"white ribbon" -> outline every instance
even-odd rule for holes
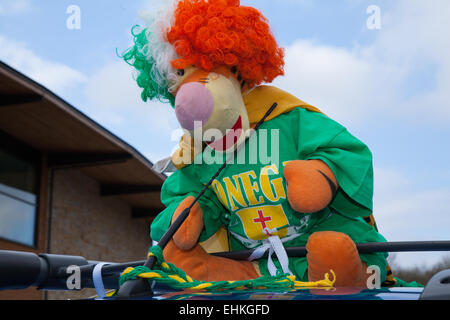
[[[96,292],[99,299],[104,299],[106,296],[105,288],[104,287],[103,280],[101,272],[103,266],[109,264],[107,263],[100,263],[96,264],[93,270],[93,274],[92,277]]]
[[[279,236],[271,236],[266,240],[265,240],[263,244],[252,253],[248,260],[251,261],[261,258],[267,250],[269,250],[268,257],[268,267],[269,273],[273,276],[277,276],[277,269],[272,259],[272,254],[275,252],[277,258],[281,266],[284,273],[287,274],[293,275],[289,268],[289,261],[287,253],[283,245],[283,243]]]

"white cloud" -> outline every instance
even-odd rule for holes
[[[132,106],[134,107],[141,104],[140,97],[140,91],[137,85],[132,79],[131,68],[124,62],[116,62],[107,64],[93,73],[88,82],[86,88],[86,96],[93,105],[100,108],[117,109],[124,108],[124,106]]]
[[[357,44],[351,49],[328,46],[309,40],[298,40],[286,48],[286,77],[277,79],[275,84],[290,91],[310,103],[318,107],[335,119],[346,124],[363,123],[375,115],[385,116],[387,112],[392,117],[450,122],[450,58],[450,38],[445,35],[443,31],[448,29],[450,18],[450,1],[438,0],[432,3],[418,0],[401,0],[395,2],[390,10],[383,8],[382,30],[366,32],[377,32],[376,40],[370,45],[361,46]],[[423,74],[424,70],[429,73],[426,80]]]
[[[448,89],[450,85],[450,39],[443,31],[448,29],[448,21],[450,21],[450,2],[445,0],[437,0],[432,3],[418,0],[402,0],[396,2],[392,11],[383,16],[383,26],[379,36],[374,44],[366,49],[366,53],[370,58],[381,63],[399,66],[404,72],[401,76],[399,85],[408,86],[410,77],[420,74],[424,66],[435,69],[435,79],[431,79],[431,86],[425,90],[418,89],[416,94],[407,99],[402,100],[398,95],[393,97],[397,99],[396,103],[403,114],[408,110],[412,116],[418,116],[446,121],[450,120],[450,93]],[[402,92],[401,87],[397,87],[398,91]],[[428,112],[420,112],[426,108]],[[423,83],[426,88],[428,83]]]
[[[393,169],[375,167],[374,215],[380,232],[390,241],[416,241],[449,240],[450,216],[448,212],[448,199],[450,199],[450,188],[438,188],[422,191],[416,191],[421,188],[407,175]],[[397,262],[404,266],[419,265],[426,264],[431,265],[437,262],[448,253],[438,253],[397,253]]]
[[[286,75],[276,80],[274,84],[288,91],[309,103],[314,105],[333,118],[341,122],[360,118],[368,111],[360,106],[366,104],[366,98],[374,90],[371,75],[372,68],[369,63],[357,57],[354,53],[347,50],[318,44],[312,41],[299,40],[286,49]]]
[[[140,99],[141,91],[133,77],[133,69],[122,60],[108,63],[93,74],[89,79],[85,88],[85,93],[87,100],[84,108],[88,114],[108,127],[112,127],[115,131],[120,130],[122,138],[138,147],[153,162],[171,155],[173,147],[178,145],[178,140],[172,138],[172,133],[179,128],[174,112],[168,103],[154,102],[145,103]]]
[[[25,44],[11,40],[1,35],[0,36],[0,59],[9,65],[58,94],[62,95],[69,89],[85,81],[86,79],[82,73],[64,64],[50,61],[42,59],[26,46]]]
[[[0,16],[4,15],[8,15],[17,14],[28,12],[32,9],[31,2],[30,0],[0,0]]]
[[[121,122],[125,121],[130,117],[136,117],[142,120],[147,118],[147,123],[160,132],[163,130],[164,134],[170,135],[171,131],[176,129],[174,113],[170,105],[166,103],[152,102],[144,103],[141,99],[141,90],[135,82],[132,68],[123,61],[118,61],[109,63],[94,73],[90,78],[86,86],[85,92],[91,112],[98,112],[109,115]]]
[[[309,103],[317,107],[332,118],[348,126],[363,123],[373,115],[378,113],[384,116],[387,109],[394,115],[397,111],[391,106],[396,106],[400,99],[397,95],[397,88],[401,86],[408,72],[405,68],[387,60],[374,59],[370,54],[373,50],[356,46],[352,49],[339,48],[320,44],[310,40],[298,40],[286,49],[286,75],[277,79],[274,84],[290,92]]]
[[[450,120],[450,38],[444,34],[450,20],[450,1],[438,0],[432,3],[418,0],[398,0],[390,8],[382,7],[383,18],[381,31],[376,31],[375,41],[367,45],[356,44],[350,49],[326,45],[312,40],[299,39],[286,48],[286,76],[276,80],[275,84],[316,106],[331,117],[347,126],[355,126],[369,123],[372,128],[376,127],[375,121],[383,122],[388,114],[390,119],[447,124]],[[377,167],[375,173],[374,214],[381,233],[390,241],[450,240],[450,216],[448,212],[448,201],[450,197],[450,187],[423,187],[420,182],[424,180],[416,173]],[[426,264],[430,265],[440,260],[447,253],[398,253],[396,262],[404,266]]]

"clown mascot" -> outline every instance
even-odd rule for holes
[[[136,79],[145,101],[154,99],[170,103],[184,132],[179,149],[161,168],[172,173],[162,186],[161,199],[166,209],[157,216],[151,226],[151,238],[157,242],[181,212],[191,204],[197,195],[232,154],[231,160],[192,207],[190,214],[164,250],[164,258],[198,280],[210,281],[255,279],[262,275],[293,274],[301,281],[318,281],[332,269],[336,276],[336,286],[365,287],[368,276],[367,267],[379,267],[381,282],[386,279],[387,255],[383,253],[359,254],[355,243],[380,242],[386,241],[368,220],[372,213],[373,177],[372,156],[368,148],[343,127],[312,106],[284,91],[266,84],[284,74],[284,53],[272,35],[265,17],[255,8],[240,5],[240,0],[176,0],[166,2],[166,6],[146,17],[148,26],[138,32],[133,28],[134,44],[122,57],[136,69]],[[263,252],[270,251],[270,258],[251,261],[238,261],[210,255],[204,244],[209,238],[217,238],[220,233],[227,235],[226,245],[230,251],[255,249],[255,258],[261,257]],[[287,257],[285,247],[307,246],[307,257]],[[251,130],[265,115],[267,116],[257,131]],[[275,105],[273,112],[266,114],[270,107]]]

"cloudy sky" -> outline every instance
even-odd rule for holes
[[[286,76],[276,80],[275,84],[317,107],[334,119],[340,122],[370,147],[374,155],[375,177],[374,209],[379,229],[389,241],[414,240],[450,240],[450,211],[447,206],[450,199],[450,39],[446,33],[450,26],[450,1],[446,0],[319,0],[242,0],[261,10],[268,18],[279,43],[286,48]],[[178,143],[172,134],[179,126],[169,105],[141,102],[129,67],[118,58],[116,52],[122,53],[131,43],[130,30],[133,25],[141,23],[137,11],[152,8],[152,0],[58,0],[0,0],[0,59],[47,87],[108,129],[135,147],[154,162],[170,154]],[[439,260],[443,253],[407,253],[398,255],[398,262],[405,266],[431,264]],[[79,28],[71,18],[73,4],[80,10]]]

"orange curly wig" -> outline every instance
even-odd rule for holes
[[[175,22],[167,32],[167,40],[172,44],[180,58],[170,62],[175,69],[182,69],[192,65],[208,71],[224,65],[237,68],[243,80],[251,87],[265,82],[270,83],[278,76],[284,74],[284,50],[278,46],[269,28],[267,20],[258,10],[251,7],[241,6],[239,0],[182,0],[178,3],[175,13]]]

